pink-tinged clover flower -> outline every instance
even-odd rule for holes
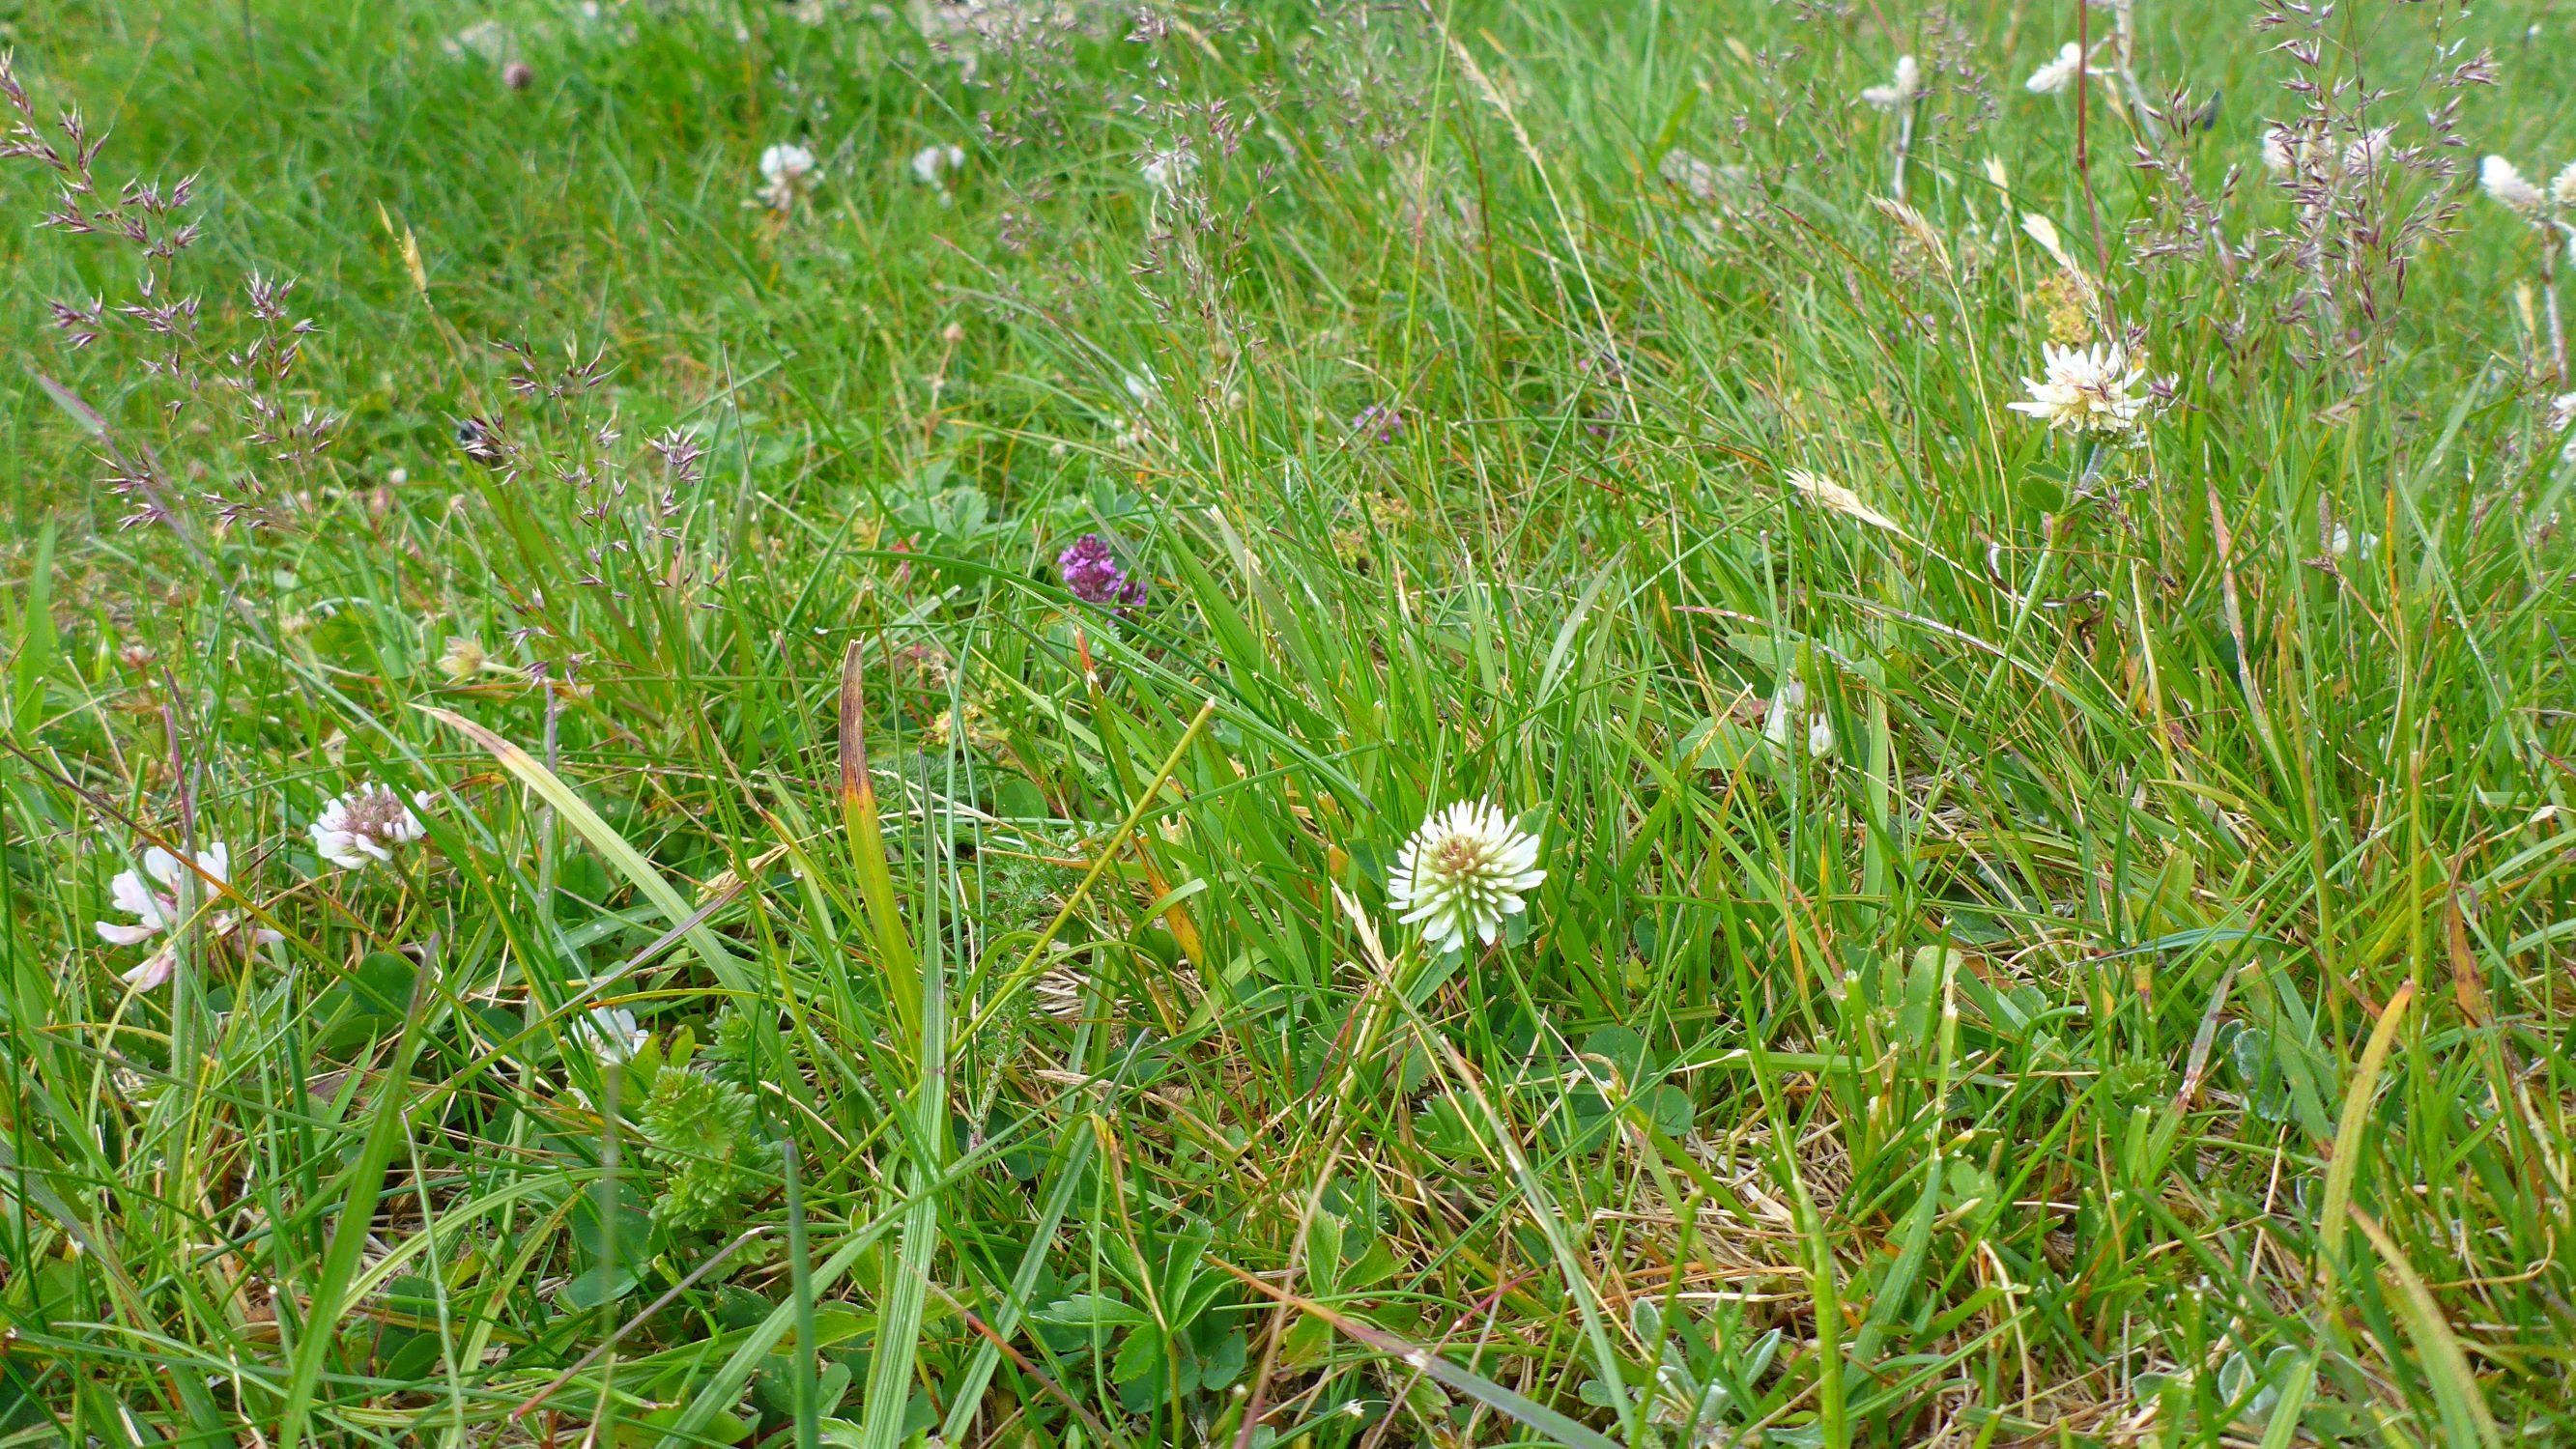
[[[194,881],[199,895],[210,894],[209,880],[218,886],[229,883],[229,852],[222,842],[214,842],[196,854],[193,872],[177,857],[155,845],[144,852],[142,871],[122,871],[110,882],[113,909],[134,919],[131,924],[101,919],[94,925],[101,938],[112,945],[131,946],[174,934],[182,920],[180,896],[183,883]],[[161,947],[120,977],[137,991],[153,991],[167,982],[177,969],[174,946],[165,939]],[[214,938],[227,941],[242,933],[243,919],[238,912],[224,911],[211,917]],[[259,928],[247,932],[253,945],[281,939],[275,931]]]

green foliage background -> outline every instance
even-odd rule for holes
[[[2475,196],[2476,157],[2502,151],[2543,182],[2576,155],[2574,19],[2551,4],[2349,6],[2325,16],[2138,0],[2138,95],[2043,96],[2021,77],[2114,12],[2061,6],[1227,4],[901,11],[831,4],[0,3],[36,109],[84,108],[108,183],[195,174],[201,383],[188,404],[130,321],[75,349],[51,301],[139,302],[132,249],[15,223],[0,229],[8,756],[1,762],[0,1443],[430,1442],[1183,1444],[2561,1442],[2569,1416],[2570,557],[2543,231]],[[1549,876],[1501,945],[1441,963],[1383,908],[1394,853],[1432,807],[1471,797],[1530,814]],[[2095,450],[2006,410],[2049,340],[2124,328],[2175,398],[2139,451]],[[92,928],[147,844],[224,840],[235,865],[152,994]],[[246,439],[225,372],[253,336],[251,272],[317,324],[278,400],[339,421],[316,462]],[[370,873],[325,869],[304,827],[361,778],[430,792],[428,845]],[[2306,116],[2312,77],[2329,154],[2384,124],[2402,156],[2305,199],[2264,174],[2264,123]],[[1053,559],[1095,532],[1149,588],[1128,611],[1069,598]],[[794,138],[821,156],[821,184],[786,215],[751,204],[763,147]],[[101,472],[148,449],[175,519],[129,530]],[[610,1064],[574,1028],[594,1005],[633,1011],[649,1044]],[[1763,738],[1792,684],[1831,729],[1818,754]],[[1905,51],[1931,82],[1903,117],[1856,101]],[[32,223],[53,193],[23,160],[0,170],[0,212]],[[516,449],[500,470],[459,450],[460,418]],[[1799,489],[1792,468],[1850,487],[1876,522]],[[924,184],[910,158],[953,143],[965,166]],[[220,939],[218,910],[283,933]]]

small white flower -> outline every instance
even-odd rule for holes
[[[1719,166],[1678,147],[1666,152],[1657,164],[1658,176],[1664,183],[1681,191],[1695,202],[1705,205],[1718,205],[1732,200],[1751,185],[1751,173],[1740,165]]]
[[[1807,692],[1803,681],[1792,678],[1784,683],[1767,708],[1763,733],[1771,744],[1785,751],[1790,747],[1794,735],[1803,723],[1806,749],[1811,758],[1822,758],[1833,750],[1836,738],[1828,712],[1807,707]]]
[[[1868,87],[1861,94],[1861,100],[1875,108],[1893,111],[1911,103],[1921,93],[1922,83],[1920,67],[1915,57],[1909,54],[1899,57],[1895,64],[1891,84]]]
[[[797,200],[811,193],[823,178],[824,173],[815,154],[802,144],[783,142],[768,146],[759,157],[759,169],[765,184],[754,199],[773,210],[783,212],[791,210]]]
[[[962,170],[965,163],[965,152],[958,145],[933,145],[924,147],[913,155],[910,162],[911,172],[920,183],[928,185],[940,185],[944,175]]]
[[[2351,554],[2357,545],[2355,536],[2347,525],[2338,523],[2333,526],[2329,541],[2330,551],[2334,556],[2341,557]],[[2366,560],[2374,555],[2380,542],[2380,535],[2374,532],[2363,532],[2357,539],[2360,556]]]
[[[517,45],[508,27],[495,19],[487,18],[468,25],[443,42],[443,51],[452,58],[473,57],[497,66],[511,60]]]
[[[132,925],[103,920],[94,923],[100,938],[113,945],[136,945],[175,929],[181,922],[180,893],[184,882],[200,902],[214,892],[205,882],[228,883],[229,852],[222,842],[213,842],[195,855],[196,869],[191,872],[177,857],[155,845],[145,850],[142,871],[119,872],[110,883],[113,909],[136,918]],[[167,944],[121,976],[136,990],[150,991],[169,981],[177,960]],[[216,913],[210,925],[218,940],[233,938],[242,923],[237,912]],[[262,928],[250,933],[254,944],[280,940],[278,933]]]
[[[1198,164],[1196,156],[1187,150],[1151,153],[1140,168],[1140,173],[1151,188],[1159,193],[1170,194],[1188,181],[1195,172]]]
[[[1471,934],[1489,946],[1496,940],[1503,918],[1524,911],[1522,895],[1542,882],[1547,872],[1536,866],[1540,840],[1517,829],[1496,807],[1481,802],[1459,802],[1432,814],[1402,848],[1388,896],[1402,923],[1424,925],[1426,943],[1436,951],[1461,949]]]
[[[2395,127],[2391,125],[2372,129],[2347,144],[2342,156],[2343,171],[2356,176],[2366,176],[2376,171],[2386,160],[2390,152]]]
[[[2576,392],[2569,392],[2555,398],[2548,416],[2548,429],[2553,436],[2567,434],[2571,426],[2576,426]],[[2562,461],[2576,461],[2576,436],[2571,436],[2560,455]]]
[[[2261,146],[2262,161],[2267,172],[2277,179],[2288,179],[2295,169],[2297,158],[2288,140],[2285,129],[2275,126],[2265,130]]]
[[[2576,161],[2572,161],[2555,176],[2551,184],[2550,193],[2559,206],[2576,209]]]
[[[2133,437],[2142,431],[2150,400],[2136,389],[2146,376],[2144,368],[2132,366],[2124,346],[2114,343],[2087,348],[2044,345],[2044,377],[2023,379],[2031,398],[2007,404],[2010,409],[2044,420],[2052,429]]]
[[[2084,51],[2079,43],[2067,42],[2053,60],[2034,71],[2025,82],[2026,89],[2033,94],[2060,94],[2075,83],[2086,71]]]
[[[371,862],[390,862],[398,848],[421,840],[427,832],[418,818],[394,791],[380,784],[366,783],[329,801],[308,829],[317,851],[327,862],[345,869],[363,869]],[[430,797],[424,791],[415,795],[414,802],[428,809]]]
[[[2536,219],[2547,209],[2548,199],[2540,189],[2525,178],[2511,162],[2499,155],[2488,155],[2481,161],[2480,186],[2490,198],[2521,215]]]
[[[650,1035],[639,1026],[632,1012],[623,1008],[594,1007],[571,1024],[570,1033],[575,1042],[605,1065],[621,1065],[632,1060],[648,1041]]]
[[[765,181],[773,185],[784,183],[802,190],[820,179],[821,171],[815,154],[804,145],[793,143],[778,143],[765,148],[759,160],[759,169]]]
[[[113,909],[137,917],[137,924],[125,925],[104,921],[95,923],[99,936],[114,945],[135,945],[169,928],[174,923],[177,910],[174,893],[182,871],[178,859],[157,846],[146,849],[143,874],[130,870],[119,873],[110,884]],[[219,845],[198,855],[199,866],[208,874],[221,877],[226,867],[224,848]],[[169,890],[156,892],[145,885],[145,875]]]

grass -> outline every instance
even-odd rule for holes
[[[2566,19],[2545,3],[2251,13],[2203,0],[2140,9],[2129,71],[2038,96],[2021,79],[2108,8],[1252,4],[886,13],[841,5],[0,2],[31,106],[84,108],[103,185],[195,174],[199,240],[163,261],[109,238],[0,227],[7,756],[0,760],[0,1444],[1595,1445],[2571,1443],[2571,611],[2548,234],[2477,194],[2475,157],[2501,151],[2543,182],[2576,151]],[[1490,800],[1541,834],[1546,878],[1496,944],[1442,957],[1386,903],[1406,836],[1455,800]],[[2047,341],[2126,336],[2173,394],[2130,450],[2011,412]],[[423,841],[346,871],[306,831],[325,801],[367,779],[422,793]],[[101,940],[118,873],[221,840],[230,870],[169,880],[175,929],[134,947]],[[136,304],[142,275],[203,305],[176,344],[111,311],[80,348],[48,302]],[[1146,586],[1140,603],[1083,603],[1056,562],[1085,533]],[[750,203],[767,145],[816,151],[821,180],[783,212]],[[2294,184],[2264,173],[2265,123],[2306,119],[2324,139]],[[54,190],[27,159],[0,167],[0,211],[33,222]],[[1891,113],[1858,102],[1916,53],[1927,90]],[[2394,149],[2369,167],[2336,158],[2382,123]],[[924,183],[910,158],[954,143],[965,163]],[[264,322],[246,276],[298,282]],[[166,985],[122,977],[167,944]]]

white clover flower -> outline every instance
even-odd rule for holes
[[[178,858],[157,846],[146,849],[143,874],[127,869],[112,880],[111,893],[114,909],[138,918],[135,925],[121,925],[102,920],[95,924],[99,935],[112,944],[133,946],[175,925],[177,910],[175,892],[183,870]],[[227,873],[228,851],[219,843],[197,854],[198,865],[207,875],[222,879]],[[146,876],[167,889],[155,892],[143,884]]]
[[[1154,191],[1166,194],[1174,192],[1194,175],[1198,164],[1196,156],[1187,150],[1151,153],[1140,168],[1140,174]]]
[[[1489,946],[1495,941],[1503,918],[1524,911],[1523,895],[1544,880],[1546,872],[1536,866],[1540,840],[1517,829],[1497,808],[1482,802],[1459,802],[1432,814],[1402,848],[1388,897],[1402,924],[1423,924],[1426,941],[1436,952],[1462,948],[1471,934]]]
[[[142,871],[126,870],[116,875],[110,884],[113,909],[136,918],[132,925],[103,920],[94,923],[99,936],[112,945],[136,945],[176,929],[181,920],[179,898],[182,882],[192,882],[199,900],[213,892],[204,882],[229,882],[229,852],[219,840],[196,853],[196,870],[192,872],[177,857],[155,845],[144,852]],[[176,956],[167,944],[120,977],[137,991],[151,991],[166,983],[176,969]],[[219,912],[211,920],[212,931],[219,941],[235,937],[242,923],[237,912]],[[280,940],[278,933],[262,928],[249,933],[254,944]]]
[[[465,26],[442,43],[442,50],[452,58],[476,58],[497,66],[514,58],[517,43],[509,28],[497,19],[487,18]]]
[[[2395,127],[2390,125],[2371,129],[2347,144],[2341,158],[2343,170],[2357,176],[2365,176],[2377,170],[2388,159]]]
[[[962,147],[955,145],[938,145],[934,144],[918,150],[910,160],[910,168],[917,181],[926,185],[940,185],[944,175],[962,170],[966,158]]]
[[[2266,171],[2275,178],[2287,179],[2294,167],[2294,155],[2279,128],[2265,130],[2261,144],[2261,159]]]
[[[2547,209],[2548,199],[2540,189],[2525,178],[2513,164],[2502,156],[2490,154],[2481,161],[2479,185],[2490,198],[2521,215],[2535,220]]]
[[[2555,176],[2550,186],[2550,194],[2560,207],[2576,209],[2576,161],[2572,161]]]
[[[2318,144],[2312,136],[2296,136],[2290,126],[2275,122],[2267,125],[2262,142],[2262,160],[2267,171],[2276,179],[2289,180],[2300,170],[2315,168],[2319,155]]]
[[[759,168],[764,180],[774,185],[784,183],[802,190],[820,179],[821,171],[817,158],[809,148],[797,143],[778,143],[765,148],[759,160]]]
[[[397,849],[425,838],[426,830],[415,814],[392,790],[380,784],[365,783],[329,801],[308,829],[317,851],[327,863],[349,870],[363,869],[371,862],[391,862]],[[419,791],[412,802],[428,809],[431,796]]]
[[[2062,46],[2056,57],[2033,72],[2025,82],[2026,89],[2033,94],[2058,94],[2070,88],[2086,71],[2084,51],[2079,43],[2069,42]]]
[[[2023,379],[2031,398],[2007,404],[2010,409],[2044,420],[2053,430],[2134,437],[2141,433],[2148,414],[2149,398],[2138,389],[2146,375],[2143,367],[2133,367],[2124,346],[2115,343],[2084,348],[2044,344],[2044,377]]]
[[[765,184],[754,200],[782,213],[791,209],[797,200],[811,193],[823,178],[824,173],[815,154],[801,143],[783,142],[770,145],[761,154],[758,165]]]
[[[1676,146],[1660,158],[1657,168],[1659,179],[1701,205],[1717,205],[1731,202],[1751,185],[1751,173],[1741,165],[1717,165]]]
[[[605,1065],[621,1065],[633,1059],[649,1040],[649,1033],[639,1026],[632,1012],[623,1008],[594,1007],[572,1023],[568,1032],[574,1041]]]
[[[1875,108],[1892,111],[1911,104],[1921,92],[1922,82],[1920,67],[1915,57],[1909,54],[1899,57],[1895,64],[1891,84],[1868,87],[1861,94],[1861,100]]]

